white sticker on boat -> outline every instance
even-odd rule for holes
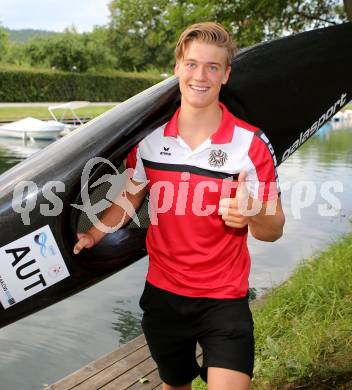
[[[3,307],[6,309],[43,290],[55,284],[69,276],[67,268],[51,230],[49,224],[15,241],[0,248],[0,301]]]

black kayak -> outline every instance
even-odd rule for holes
[[[130,149],[152,131],[169,120],[179,104],[180,97],[177,78],[171,77],[126,101],[27,159],[0,176],[0,327],[4,326],[74,294],[131,264],[146,255],[145,238],[149,218],[143,206],[138,213],[139,223],[131,222],[128,226],[108,235],[93,250],[84,250],[77,257],[72,253],[77,231],[86,229],[90,223],[85,214],[89,207],[97,213],[109,204],[109,191],[117,189],[123,176],[117,170]],[[352,22],[311,31],[242,49],[233,61],[230,80],[222,90],[220,99],[233,114],[259,128],[278,165],[292,154],[338,111],[352,99]]]

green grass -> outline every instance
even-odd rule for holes
[[[253,390],[324,389],[352,389],[352,234],[331,245],[326,251],[306,260],[296,271],[289,280],[266,295],[263,304],[252,310],[255,322],[256,354],[255,370],[252,386]],[[198,378],[192,387],[198,390],[207,389]]]
[[[50,113],[48,112],[47,108],[43,107],[0,107],[0,121],[9,121],[21,119],[29,116],[41,119],[51,119]],[[84,117],[88,117],[93,118],[99,115],[112,108],[112,105],[108,105],[104,106],[90,106],[75,110],[79,116]],[[64,110],[55,110],[55,114],[57,113],[58,119]],[[352,103],[345,108],[352,109]],[[68,111],[65,116],[70,116]]]
[[[46,107],[0,107],[0,121],[12,121],[21,119],[29,116],[40,119],[52,119],[51,115]],[[99,115],[112,108],[112,105],[102,106],[89,106],[85,107],[75,110],[75,111],[79,117],[86,117],[93,118]],[[55,110],[55,116],[59,119],[64,110]],[[64,117],[72,117],[71,113],[67,111]]]

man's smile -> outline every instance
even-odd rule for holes
[[[188,86],[194,91],[198,92],[203,93],[207,92],[210,88],[211,87],[199,86],[191,84]]]

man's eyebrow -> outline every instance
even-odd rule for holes
[[[221,66],[221,63],[215,62],[206,62],[206,64],[211,65],[217,65]],[[184,61],[185,61],[200,62],[195,59],[189,58],[185,58]]]

